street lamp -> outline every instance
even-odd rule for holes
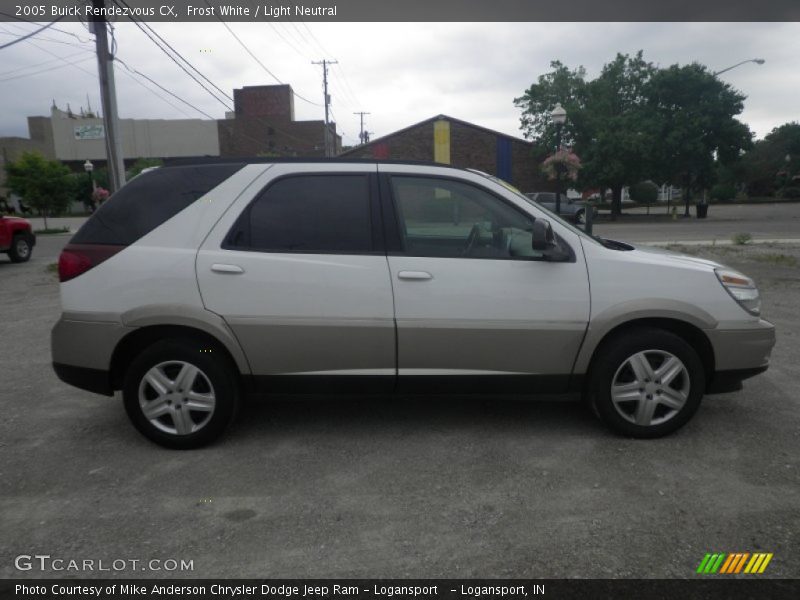
[[[89,205],[88,205],[92,213],[95,207],[94,202],[96,187],[96,183],[93,176],[93,172],[94,166],[92,162],[87,159],[83,166],[85,172],[89,175],[92,185],[92,193],[90,199]]]
[[[561,135],[563,124],[565,123],[567,115],[566,110],[558,103],[552,111],[550,115],[553,123],[556,125],[556,155],[561,148]],[[556,193],[555,213],[560,216],[561,184],[561,165],[556,161],[556,184],[557,186]]]
[[[731,70],[737,67],[751,62],[759,65],[763,65],[765,63],[765,59],[759,58],[753,58],[755,59],[750,59],[743,61],[731,66],[721,70],[713,73],[713,76],[717,76],[723,73]]]
[[[96,188],[96,184],[93,176],[93,172],[94,166],[91,161],[87,159],[83,166],[85,171],[90,177],[92,184],[93,192]]]

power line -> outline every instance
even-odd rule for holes
[[[229,32],[249,55],[254,59],[269,76],[276,80],[279,84],[283,85],[283,82],[270,70],[263,63],[238,36],[225,21],[224,21],[218,16],[218,20],[224,25]],[[292,94],[296,97],[314,106],[323,106],[304,97],[296,92],[292,88]],[[208,0],[204,0],[209,7],[212,7]]]
[[[117,61],[124,66],[127,70],[144,78],[157,87],[185,104],[196,111],[212,120],[215,120],[212,116],[198,108],[157,82],[150,77],[134,68],[129,66],[126,62],[116,56],[114,61]],[[177,109],[174,105],[163,98],[161,99]],[[151,90],[151,92],[156,93]]]
[[[41,62],[12,69],[8,71],[0,72],[0,76],[4,76],[11,75],[20,71],[24,71],[30,69],[42,66],[56,62],[60,60],[66,60],[80,55],[82,53],[77,53],[69,55],[63,57],[59,57]]]
[[[63,68],[66,66],[74,66],[94,59],[90,56],[74,61],[70,62],[63,58],[65,65],[58,65],[32,72],[15,75],[1,79],[0,82],[5,82],[40,74]],[[46,62],[52,62],[51,60]]]
[[[54,27],[52,27],[50,31],[55,31],[69,35],[74,37],[83,43],[91,43],[91,40],[85,40],[81,39],[78,35],[73,32],[68,31]],[[0,15],[23,22],[31,24],[36,24],[35,22],[6,12],[0,11]]]
[[[62,16],[36,30],[15,40],[0,46],[0,50],[11,46],[21,42],[49,28],[57,22],[61,20],[64,17]]]
[[[199,85],[217,101],[229,110],[233,110],[232,106],[222,100],[190,72],[171,54],[160,44],[159,44],[142,24],[131,16],[129,18],[155,45]],[[212,84],[216,89],[221,89],[214,84],[198,70],[176,50],[172,49],[181,59],[207,81]],[[120,0],[126,7],[130,8],[124,0]],[[226,98],[231,99],[228,95],[223,92],[223,94]],[[154,30],[154,34],[164,41]],[[172,48],[165,40],[163,43]]]

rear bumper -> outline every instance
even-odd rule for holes
[[[75,315],[63,314],[51,332],[51,352],[53,367],[59,379],[78,388],[105,395],[113,395],[110,374],[111,357],[117,344],[132,329],[124,327],[120,322],[79,320]]]
[[[54,371],[61,381],[78,388],[95,393],[109,396],[113,396],[113,391],[109,372],[85,367],[80,367],[53,362],[53,367]]]

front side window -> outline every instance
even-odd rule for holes
[[[511,259],[541,257],[542,253],[532,250],[532,218],[507,204],[495,196],[480,188],[466,183],[438,178],[392,176],[392,190],[406,254],[413,256]]]
[[[365,253],[373,250],[370,216],[370,207],[368,175],[303,175],[281,179],[268,186],[242,214],[223,243],[225,248],[278,252],[314,253]]]

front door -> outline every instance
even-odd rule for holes
[[[589,319],[589,291],[587,269],[576,237],[570,262],[547,262],[531,246],[532,217],[508,200],[472,182],[457,179],[390,172],[385,188],[391,196],[400,240],[400,252],[390,252],[388,258],[394,291],[398,344],[398,371],[400,388],[441,383],[443,390],[454,391],[461,385],[465,391],[501,391],[501,387],[520,391],[541,392],[564,392]]]

